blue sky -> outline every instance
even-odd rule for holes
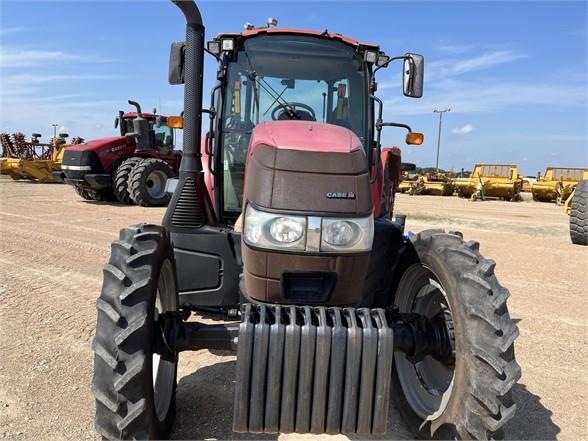
[[[525,174],[534,174],[548,165],[588,166],[587,61],[587,2],[573,2],[348,2],[238,2],[204,1],[200,3],[209,39],[221,31],[239,31],[246,20],[261,25],[269,16],[278,18],[280,26],[325,30],[345,34],[358,40],[377,43],[390,55],[412,52],[422,53],[426,58],[425,97],[418,101],[401,95],[400,64],[380,71],[378,95],[385,101],[385,120],[407,123],[425,134],[425,145],[418,147],[403,146],[403,131],[385,128],[383,136],[384,145],[401,145],[405,160],[427,167],[435,164],[438,120],[432,109],[449,107],[453,110],[444,116],[440,166],[449,169],[471,168],[475,162],[516,162]],[[52,132],[51,123],[58,123],[72,135],[94,138],[114,134],[113,121],[118,109],[127,109],[126,99],[140,100],[146,110],[156,106],[168,114],[178,114],[182,109],[182,87],[167,85],[169,43],[183,39],[184,25],[179,10],[166,1],[90,1],[0,1],[0,130],[5,131],[41,132],[46,140]],[[212,57],[206,57],[205,88],[209,90],[213,82],[216,66]]]

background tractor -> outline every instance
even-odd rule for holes
[[[143,113],[140,106],[137,102],[129,100],[129,104],[135,106],[136,112],[125,113],[121,111],[115,121],[115,128],[120,128],[120,136],[89,141],[68,149],[63,156],[62,172],[53,173],[56,178],[73,186],[75,190],[83,199],[105,201],[115,200],[127,204],[133,203],[144,206],[166,206],[170,198],[164,189],[168,179],[177,176],[182,152],[174,150],[174,136],[173,127],[167,122],[169,118],[151,113]]]
[[[562,205],[567,200],[578,183],[584,180],[588,180],[588,168],[567,168],[547,167],[543,176],[536,182],[532,186],[532,193],[534,201],[549,202],[555,201],[558,205]]]
[[[519,201],[523,182],[522,176],[518,174],[518,169],[516,165],[476,164],[469,178],[456,178],[454,181],[458,195],[461,197],[467,197],[473,200],[482,200],[488,197],[496,198],[513,201]]]
[[[382,149],[380,139],[384,126],[408,129],[407,144],[421,144],[424,138],[406,125],[382,120],[382,102],[375,96],[377,72],[397,59],[403,62],[402,80],[405,97],[422,97],[424,57],[410,53],[390,58],[377,45],[362,43],[336,33],[253,26],[241,33],[223,33],[208,43],[208,50],[219,62],[217,86],[212,90],[209,133],[201,145],[204,28],[199,10],[192,1],[175,1],[187,20],[186,42],[173,44],[170,60],[170,83],[185,83],[183,155],[178,180],[170,181],[169,189],[176,188],[161,225],[138,224],[122,230],[104,270],[104,283],[97,305],[93,391],[96,401],[96,429],[107,439],[166,438],[174,422],[177,364],[181,352],[206,348],[237,351],[232,428],[235,432],[385,434],[390,399],[418,437],[495,439],[516,410],[511,391],[522,373],[515,359],[513,343],[519,333],[507,310],[508,290],[500,285],[494,273],[495,262],[482,256],[476,241],[465,242],[460,233],[429,229],[407,238],[392,211],[390,192],[395,190],[401,170],[399,151]],[[194,311],[207,311],[239,322],[207,324],[188,319]]]

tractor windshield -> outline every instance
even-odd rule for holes
[[[341,42],[317,37],[294,35],[264,35],[246,40],[243,47],[234,53],[228,68],[228,82],[224,97],[224,106],[221,126],[222,136],[222,156],[224,167],[224,212],[241,212],[243,178],[246,155],[251,133],[256,124],[267,121],[294,119],[324,122],[341,126],[352,130],[364,144],[367,138],[367,79],[366,67],[361,57],[354,48]]]
[[[148,118],[150,132],[153,148],[162,154],[171,154],[174,148],[173,131],[167,124],[167,120],[162,119],[158,128],[155,117]],[[134,132],[133,122],[136,117],[126,117],[122,119],[121,126],[121,137]]]

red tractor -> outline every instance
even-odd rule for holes
[[[237,432],[385,434],[391,400],[418,437],[494,439],[501,436],[502,427],[515,413],[512,391],[521,374],[512,346],[519,332],[505,305],[510,292],[500,285],[494,273],[495,261],[482,257],[477,241],[464,242],[461,233],[431,230],[405,235],[401,216],[392,214],[393,193],[400,174],[399,152],[392,149],[381,155],[380,134],[384,126],[405,127],[409,145],[422,143],[422,136],[403,124],[382,122],[382,103],[376,96],[375,73],[395,60],[403,60],[403,90],[407,97],[421,97],[423,82],[423,57],[412,53],[389,58],[376,46],[331,33],[266,27],[219,35],[204,48],[204,29],[199,11],[192,1],[173,0],[187,19],[186,42],[172,45],[169,82],[185,84],[184,147],[179,176],[162,225],[138,224],[122,230],[104,270],[104,283],[97,305],[93,391],[96,401],[96,429],[106,439],[159,439],[167,437],[174,421],[178,358],[183,351],[207,348],[237,351],[232,429]],[[201,144],[202,80],[205,50],[218,59],[218,85],[213,89],[209,132]],[[216,313],[234,321],[210,324],[188,319],[195,312]]]
[[[174,133],[168,122],[168,117],[142,112],[138,102],[129,100],[128,103],[136,107],[136,112],[125,113],[121,111],[115,121],[115,128],[120,128],[120,136],[89,141],[67,149],[63,158],[62,171],[53,173],[56,178],[73,186],[78,194],[86,200],[117,201],[126,204],[134,203],[143,206],[164,206],[169,202],[170,196],[165,190],[168,179],[177,176],[182,152],[174,150]]]

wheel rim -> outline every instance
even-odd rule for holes
[[[163,360],[159,354],[153,352],[152,357],[153,389],[154,393],[154,404],[157,416],[160,421],[164,420],[168,412],[171,402],[175,380],[176,362]],[[155,312],[154,319],[157,320],[159,314],[170,311],[175,311],[177,307],[173,268],[169,260],[166,260],[162,266],[160,274],[155,305]]]
[[[404,354],[398,352],[395,356],[395,365],[398,378],[406,399],[415,413],[424,420],[432,420],[436,418],[445,410],[453,389],[454,373],[454,366],[450,363],[445,364],[428,355],[421,360],[412,360]],[[445,290],[433,272],[423,264],[415,264],[409,268],[403,276],[399,285],[396,303],[402,313],[417,313],[431,318],[442,314],[446,321],[452,321],[451,311]]]
[[[157,199],[161,199],[165,194],[165,186],[167,179],[167,175],[163,171],[159,170],[154,170],[147,176],[146,185],[147,191],[149,195],[153,198]]]

